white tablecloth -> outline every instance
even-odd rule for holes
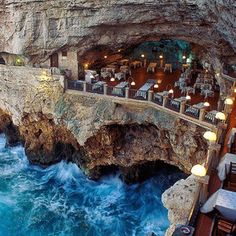
[[[115,78],[119,80],[124,79],[125,79],[126,74],[123,72],[118,72],[120,73],[115,73]]]
[[[165,64],[164,72],[168,70],[172,73],[172,64]]]
[[[134,61],[130,64],[135,68],[140,67],[142,66],[142,62],[140,61]]]
[[[221,181],[225,180],[227,173],[229,173],[230,162],[232,162],[236,163],[236,156],[235,154],[227,153],[226,153],[221,160],[217,168],[218,172],[218,176]]]
[[[128,87],[128,82],[122,82],[120,83],[113,88],[112,93],[112,94],[121,95],[123,96],[124,94],[124,89],[127,85]]]
[[[229,143],[227,143],[229,148],[230,148],[234,141],[235,140],[236,128],[232,128],[229,135],[228,142]]]
[[[155,71],[157,64],[158,63],[151,63],[148,65],[147,72],[150,71],[155,72]]]
[[[215,208],[226,218],[232,221],[235,221],[236,219],[236,192],[234,192],[222,189],[220,189],[212,195],[206,202],[201,209],[202,214],[203,213],[207,213],[213,211],[214,207]]]
[[[98,81],[97,83],[93,84],[92,89],[93,90],[95,90],[103,87],[104,83],[105,84],[107,83],[103,81]]]
[[[201,103],[194,104],[193,107],[200,109],[207,107],[204,105],[204,102],[199,102]]]
[[[136,97],[141,96],[146,99],[147,97],[147,93],[149,89],[153,86],[153,83],[145,83],[136,93],[135,95]]]

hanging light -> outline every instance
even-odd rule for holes
[[[107,59],[107,55],[106,56],[105,54],[104,59]]]
[[[121,49],[119,49],[118,52],[121,52]]]
[[[89,65],[87,62],[85,65],[84,63],[84,68],[87,69]]]
[[[156,84],[155,83],[154,88],[158,88],[159,86],[160,85]]]
[[[217,137],[216,138],[216,133],[215,133],[211,131],[206,131],[203,136],[206,140],[211,141],[216,141]]]
[[[204,102],[204,104],[202,104],[206,107],[209,107],[210,105],[210,103],[208,102]]]
[[[186,100],[191,100],[191,96],[189,95],[187,95],[186,98]]]
[[[222,121],[226,120],[226,118],[225,114],[221,112],[217,112],[215,118],[221,120]]]
[[[143,54],[141,54],[141,57],[144,58],[146,56]]]
[[[160,80],[159,78],[157,81],[158,84],[161,84],[162,82],[161,78]]]
[[[162,59],[163,59],[163,55],[160,55],[159,58]]]
[[[195,165],[194,165],[191,170],[191,173],[196,176],[200,177],[204,177],[206,174],[206,168],[203,166],[199,164]]]
[[[174,93],[173,89],[170,89],[168,92],[171,94],[173,94]]]
[[[135,84],[135,81],[132,81],[131,84],[131,86],[135,86],[136,82]]]
[[[114,82],[115,80],[114,76],[113,78],[112,76],[110,79],[111,82]]]
[[[186,59],[186,56],[184,55],[181,57],[184,59]]]
[[[234,93],[236,93],[236,88],[234,88]]]
[[[224,102],[224,104],[228,105],[232,105],[233,104],[233,100],[230,98],[226,98]]]

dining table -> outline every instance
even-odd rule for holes
[[[236,220],[236,192],[231,191],[223,189],[219,189],[214,193],[208,199],[205,203],[200,210],[203,213],[208,213],[214,210],[215,209],[219,211],[222,216],[229,220],[234,221]]]
[[[235,140],[236,136],[236,128],[232,128],[230,132],[227,144],[228,148],[230,149]]]
[[[132,62],[131,61],[131,66],[135,69],[142,66],[142,62],[137,60]]]
[[[128,82],[122,82],[118,84],[114,87],[113,86],[112,94],[115,95],[124,96],[124,91],[125,87],[129,86],[128,85]]]
[[[154,73],[156,69],[157,65],[157,63],[152,62],[148,65],[147,69],[147,72],[152,71]]]
[[[231,153],[226,153],[222,158],[217,168],[218,174],[219,179],[222,181],[224,181],[225,180],[228,173],[229,173],[230,167],[230,163],[233,162],[231,163],[236,163],[236,155]]]
[[[172,65],[173,64],[166,64],[165,63],[164,72],[169,71],[171,74],[173,72]]]
[[[96,82],[96,83],[92,85],[92,90],[96,90],[99,89],[99,90],[103,88],[104,84],[105,84],[107,83],[103,81],[100,81]]]
[[[151,88],[152,88],[154,84],[149,82],[147,83],[146,83],[136,92],[135,97],[144,97],[142,98],[147,99],[147,93],[150,89]]]

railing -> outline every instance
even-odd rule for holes
[[[101,84],[99,85],[87,83],[85,81],[81,81],[65,80],[65,88],[67,89],[81,91],[90,93],[95,94],[103,94],[108,96],[117,97],[133,100],[133,99],[141,101],[148,101],[150,105],[155,104],[161,108],[167,111],[172,111],[179,114],[181,118],[192,122],[208,129],[215,129],[217,124],[214,113],[208,112],[204,114],[205,109],[198,109],[183,102],[178,101],[156,93],[154,95],[152,90],[145,91],[127,88],[116,88],[112,86],[107,86],[107,84]]]
[[[199,109],[187,104],[185,104],[184,113],[185,114],[188,116],[198,119],[199,119],[200,113],[200,109]]]
[[[67,88],[70,89],[81,91],[85,90],[84,89],[84,86],[82,81],[67,80]]]
[[[124,97],[125,97],[125,88],[118,88],[110,86],[107,86],[107,95],[111,96]]]
[[[180,112],[180,107],[181,103],[180,102],[170,98],[167,98],[166,104],[165,107],[166,107],[177,112]]]
[[[163,96],[158,94],[154,94],[152,99],[152,103],[153,102],[159,105],[163,106],[163,100],[164,102]]]
[[[133,89],[129,89],[129,98],[133,99],[142,100],[148,100],[148,92],[146,91],[139,90]]]
[[[204,121],[211,124],[216,125],[217,125],[218,121],[215,116],[215,114],[210,112],[206,112],[204,116]]]

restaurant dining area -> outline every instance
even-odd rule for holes
[[[195,200],[191,216],[186,224],[176,228],[173,236],[193,235],[198,236],[217,236],[236,235],[236,118],[236,107],[234,103],[236,94],[235,81],[229,88],[226,95],[222,96],[219,81],[220,74],[216,73],[207,62],[202,64],[187,42],[175,40],[166,40],[158,42],[147,42],[137,46],[126,52],[119,51],[118,55],[100,54],[99,59],[93,61],[86,58],[83,64],[77,80],[67,80],[67,89],[85,92],[89,94],[110,96],[114,98],[145,102],[156,105],[158,109],[162,108],[189,121],[197,120],[199,125],[212,129],[203,135],[209,144],[209,148],[205,165],[197,165],[192,167],[191,174],[196,177],[200,184],[200,191]]]

